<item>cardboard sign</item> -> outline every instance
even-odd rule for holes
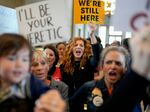
[[[91,21],[97,24],[104,24],[105,15],[104,8],[104,2],[100,0],[74,0],[74,24],[86,24]]]
[[[117,0],[116,3],[116,10],[114,16],[112,16],[111,26],[112,24],[115,28],[115,30],[128,31],[133,31],[133,32],[144,26],[145,24],[150,23],[150,0],[137,0],[139,1],[135,0]]]
[[[33,46],[39,45],[43,45],[51,43],[55,43],[63,41],[67,41],[70,38],[69,29],[67,25],[67,19],[64,1],[62,0],[48,0],[50,1],[45,1],[39,2],[16,8],[17,12],[17,16],[19,24],[20,33],[24,34]],[[59,5],[58,3],[59,1]]]

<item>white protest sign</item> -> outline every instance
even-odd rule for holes
[[[5,33],[18,33],[19,31],[18,30],[18,26],[16,14],[16,10],[15,10],[11,8],[5,7],[0,5],[0,34]]]
[[[116,0],[116,8],[115,13],[112,17],[112,21],[111,21],[113,26],[115,27],[115,30],[128,31],[134,31],[145,25],[145,24],[149,22],[150,24],[150,0]]]
[[[16,8],[18,21],[19,23],[20,33],[24,34],[33,46],[40,45],[48,44],[51,43],[55,43],[69,40],[70,35],[69,33],[69,29],[67,25],[68,20],[65,12],[66,12],[65,4],[63,0],[48,0],[50,1],[45,1],[39,2],[32,4],[27,5]]]

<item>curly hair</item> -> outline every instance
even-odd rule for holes
[[[80,63],[80,69],[85,66],[85,65],[87,61],[90,57],[92,54],[91,46],[89,41],[80,37],[74,37],[73,39],[72,37],[72,41],[71,39],[66,47],[65,52],[65,56],[63,57],[65,57],[62,63],[63,66],[64,64],[64,69],[66,73],[71,74],[74,72],[74,66],[73,66],[75,62],[73,53],[73,49],[76,43],[76,41],[81,40],[84,42],[84,47],[85,47],[83,55],[81,58]]]

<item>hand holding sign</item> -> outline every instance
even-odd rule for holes
[[[131,38],[130,43],[131,50],[132,56],[133,61],[131,66],[134,71],[138,73],[142,76],[149,80],[150,80],[150,48],[149,50],[150,46],[150,25],[148,26],[147,26],[140,30],[136,33],[135,37]]]

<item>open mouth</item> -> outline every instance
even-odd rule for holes
[[[81,54],[81,51],[79,50],[76,51],[77,54]]]
[[[114,71],[110,71],[109,74],[109,76],[116,76],[118,74]]]
[[[80,56],[82,52],[80,51],[82,50],[76,50],[75,54],[76,52],[76,55]]]

